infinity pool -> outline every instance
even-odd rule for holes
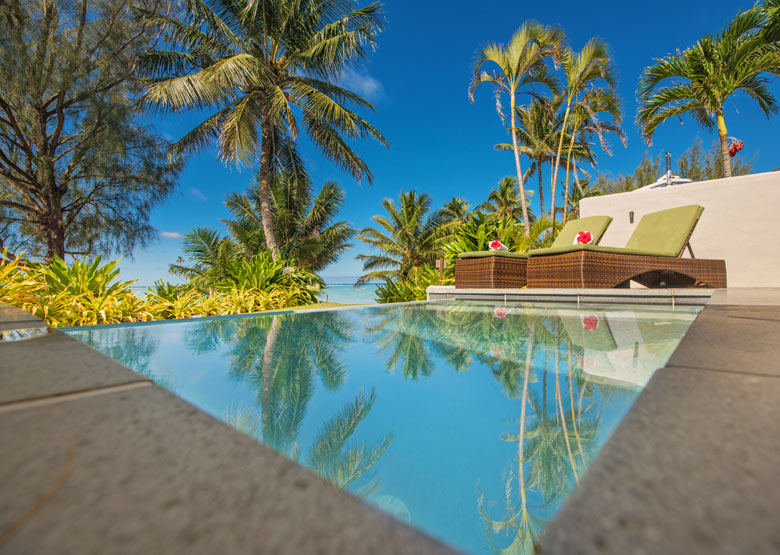
[[[577,308],[560,304],[497,304],[451,301],[404,305],[72,329],[64,331],[143,374],[192,403],[391,514],[464,551],[478,553],[506,549],[527,553],[656,369],[664,365],[698,313],[699,308],[614,305]]]

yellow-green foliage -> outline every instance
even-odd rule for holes
[[[427,300],[427,287],[431,285],[454,285],[454,270],[452,266],[448,266],[441,281],[438,269],[426,265],[421,267],[412,268],[407,276],[394,279],[386,279],[385,283],[377,286],[376,297],[379,303],[405,302]]]
[[[317,303],[317,287],[293,284],[268,284],[264,290],[244,284],[237,285],[226,283],[207,293],[202,293],[188,286],[158,282],[140,299],[131,290],[132,281],[118,281],[118,260],[102,264],[99,256],[90,264],[84,261],[75,261],[69,266],[60,258],[48,265],[26,264],[20,256],[10,260],[4,251],[0,260],[0,302],[7,302],[43,319],[52,326],[76,326],[121,323],[247,313]]]

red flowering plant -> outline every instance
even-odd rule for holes
[[[494,316],[500,320],[503,320],[509,312],[505,307],[499,306],[494,309]]]
[[[593,237],[590,231],[579,231],[575,239],[575,244],[591,244],[593,240]]]
[[[733,157],[740,151],[744,148],[744,142],[738,139],[731,139],[728,152],[730,157]]]

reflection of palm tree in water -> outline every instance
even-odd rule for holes
[[[423,329],[427,329],[430,318],[435,318],[434,313],[423,308],[415,309],[399,310],[393,306],[386,309],[377,309],[374,315],[378,317],[374,322],[366,325],[366,330],[378,347],[381,354],[385,356],[386,366],[390,373],[400,368],[405,379],[417,380],[422,376],[430,376],[434,370],[433,362],[428,343],[429,339],[419,332]]]
[[[479,500],[479,510],[488,527],[488,536],[495,549],[502,552],[531,553],[544,519],[539,512],[559,501],[572,482],[576,481],[594,449],[599,421],[597,411],[592,411],[593,402],[583,408],[583,399],[595,395],[592,385],[573,363],[571,344],[566,340],[567,374],[561,377],[562,341],[567,339],[560,323],[553,318],[525,315],[522,319],[528,327],[524,334],[518,324],[513,324],[509,334],[528,338],[522,346],[508,344],[507,348],[513,353],[513,360],[518,360],[518,354],[524,349],[525,364],[504,360],[493,366],[494,375],[507,396],[521,400],[518,433],[502,435],[502,439],[517,442],[517,484],[518,502],[512,502],[511,495],[514,472],[510,472],[505,480],[505,489],[507,493],[505,518],[497,519],[491,517],[485,507],[484,493]],[[538,382],[534,375],[535,350],[544,349],[544,371],[540,390],[530,390],[531,385]],[[498,538],[511,534],[512,541],[508,547],[500,548],[497,544]],[[534,504],[528,498],[529,491],[539,492],[543,502]],[[554,375],[548,375],[549,354],[552,354]],[[550,389],[554,390],[551,408],[547,395]],[[548,376],[555,381],[553,388],[548,388]],[[574,454],[579,449],[580,461]]]
[[[500,520],[494,519],[487,514],[483,493],[479,498],[479,511],[488,526],[488,536],[494,547],[500,551],[521,553],[530,552],[540,531],[540,522],[530,511],[527,495],[525,471],[526,409],[529,391],[537,322],[530,319],[525,348],[526,355],[523,367],[519,429],[517,434],[507,434],[501,439],[517,442],[517,474],[520,505],[515,507],[511,500],[513,474],[511,470],[505,482],[507,516]],[[494,541],[493,534],[503,533],[514,532],[514,537],[510,546],[504,549],[498,548]],[[519,385],[504,379],[504,390],[511,397],[515,397]],[[520,373],[509,371],[512,363],[505,361],[503,365],[503,371],[498,374],[502,376],[516,376]]]
[[[242,321],[232,340],[231,373],[235,379],[249,381],[259,393],[259,418],[255,410],[234,406],[225,416],[225,420],[293,459],[300,460],[301,452],[297,440],[314,388],[313,378],[316,371],[327,389],[339,389],[347,373],[340,359],[344,343],[350,340],[349,321],[337,311],[306,314],[306,320],[289,315],[255,318]],[[325,423],[309,448],[304,463],[340,487],[344,487],[356,481],[380,459],[390,444],[392,436],[388,435],[375,446],[366,444],[348,445],[349,439],[370,411],[376,398],[374,391],[367,394],[361,392]],[[371,487],[365,486],[360,493],[370,493]]]

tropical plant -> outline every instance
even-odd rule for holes
[[[366,57],[382,27],[380,5],[376,2],[354,10],[350,3],[339,0],[305,0],[294,2],[286,0],[192,0],[186,3],[181,21],[158,13],[146,12],[147,20],[166,28],[171,50],[148,52],[141,64],[147,86],[144,101],[149,108],[175,112],[214,109],[218,110],[172,146],[171,153],[174,157],[202,149],[216,139],[219,158],[226,163],[251,164],[259,157],[258,193],[265,241],[275,261],[279,256],[279,246],[272,222],[271,171],[275,156],[299,134],[299,119],[313,143],[323,154],[358,179],[373,180],[370,170],[344,140],[370,137],[386,145],[385,137],[349,107],[374,109],[368,101],[335,83],[351,66]]]
[[[524,179],[521,167],[517,136],[516,113],[517,95],[528,91],[523,89],[541,84],[556,93],[557,82],[548,70],[545,64],[547,58],[557,59],[564,42],[563,32],[558,27],[546,27],[532,21],[527,21],[514,34],[507,45],[490,43],[479,52],[474,68],[474,76],[469,88],[469,97],[474,103],[474,91],[480,84],[489,83],[495,87],[497,102],[497,111],[503,123],[504,119],[501,108],[500,97],[503,93],[509,97],[510,107],[510,127],[517,177],[521,200],[522,215],[526,233],[530,233],[530,224]],[[490,64],[499,67],[491,73],[487,71],[483,67]]]
[[[454,222],[461,224],[465,222],[469,212],[469,203],[464,199],[459,197],[453,196],[451,200],[444,204],[441,210],[442,215],[447,222]]]
[[[431,197],[426,193],[419,194],[414,190],[407,192],[400,192],[400,203],[397,208],[392,199],[384,199],[382,205],[388,215],[373,216],[372,221],[379,227],[367,227],[361,230],[357,238],[381,253],[368,255],[360,254],[356,258],[363,261],[363,270],[368,272],[357,281],[356,285],[373,280],[407,276],[412,269],[426,264],[433,265],[436,259],[440,255],[444,234],[441,228],[445,220],[440,210],[431,212]]]
[[[225,266],[238,257],[252,255],[248,253],[242,252],[240,246],[226,237],[221,237],[217,231],[211,228],[197,227],[185,235],[182,241],[182,250],[186,258],[179,258],[176,264],[171,264],[169,268],[170,273],[186,278],[193,287],[201,291],[206,291],[215,284],[226,279]]]
[[[385,279],[384,283],[376,286],[376,298],[379,303],[389,303],[419,301],[427,300],[427,287],[433,285],[454,285],[454,265],[448,265],[442,275],[437,268],[426,265],[421,267],[412,268],[406,276],[393,279]]]
[[[552,228],[552,222],[546,218],[537,219],[531,225],[531,234],[527,235],[524,227],[518,221],[511,217],[497,218],[489,218],[482,214],[472,214],[469,219],[461,228],[454,239],[444,245],[443,250],[446,255],[449,265],[454,267],[458,254],[465,252],[482,251],[488,250],[490,242],[496,239],[500,241],[512,252],[526,252],[533,248],[542,248],[551,244],[554,234],[550,232]]]
[[[307,175],[285,173],[272,178],[271,196],[273,225],[281,256],[298,267],[314,272],[320,271],[337,260],[344,251],[351,247],[350,240],[356,232],[346,221],[334,221],[344,202],[344,191],[333,181],[325,182],[316,197]],[[263,232],[261,197],[259,179],[244,194],[230,193],[224,203],[235,219],[226,221],[231,237],[244,251],[254,253],[267,248]]]
[[[762,26],[762,34],[767,42],[776,42],[780,41],[780,0],[765,0],[756,6],[755,5],[754,10],[758,11],[764,19]]]
[[[569,142],[566,159],[566,177],[564,195],[563,223],[565,224],[569,213],[568,206],[570,198],[569,192],[571,170],[574,169],[575,178],[578,182],[576,160],[586,159],[593,162],[595,157],[591,148],[591,143],[598,139],[602,149],[606,154],[611,156],[611,150],[605,136],[607,132],[616,134],[626,147],[626,135],[620,127],[622,116],[621,101],[610,88],[590,89],[575,101],[571,113],[571,138]],[[612,121],[601,121],[602,116],[609,116]]]
[[[570,143],[567,159],[567,178],[566,185],[568,189],[568,173],[572,150],[581,124],[589,120],[596,126],[594,107],[598,112],[606,111],[613,115],[619,112],[619,106],[614,95],[616,80],[610,54],[607,45],[601,39],[593,38],[588,41],[579,53],[567,48],[561,56],[561,63],[565,78],[565,88],[563,94],[565,101],[564,115],[558,142],[552,183],[550,217],[555,223],[556,213],[556,191],[559,171],[565,140],[568,136]],[[603,101],[612,98],[611,102]]]
[[[534,98],[529,105],[521,105],[516,108],[518,122],[517,133],[518,151],[533,161],[530,170],[537,173],[539,186],[539,201],[542,216],[545,212],[543,174],[543,168],[546,163],[552,161],[555,156],[555,148],[562,125],[562,117],[560,113],[560,106],[562,97],[557,97],[551,102],[544,98]],[[498,150],[509,150],[513,146],[509,144],[499,144],[494,147]]]
[[[82,2],[7,0],[0,2],[0,195],[0,230],[9,223],[29,257],[45,256],[49,261],[67,254],[86,255],[119,251],[127,253],[157,237],[148,220],[153,207],[172,193],[180,166],[165,159],[168,142],[152,127],[143,123],[135,98],[140,89],[133,72],[140,53],[154,49],[160,34],[154,25],[146,24],[133,15],[133,8],[166,11],[171,3],[166,0],[94,0]]]
[[[22,260],[23,253],[18,254],[15,258],[10,258],[6,247],[0,255],[0,301],[22,307],[26,304],[31,303],[41,288],[40,280],[33,279],[29,275],[27,263]]]
[[[709,151],[704,150],[701,139],[697,138],[691,146],[683,152],[677,162],[678,172],[680,176],[696,181],[716,179],[725,177],[720,148],[718,141],[713,143]],[[735,156],[732,160],[732,176],[749,175],[753,169],[753,160],[744,160]]]
[[[759,10],[750,10],[739,14],[714,36],[706,35],[689,48],[656,60],[655,64],[644,69],[639,83],[638,92],[640,105],[637,116],[645,140],[651,145],[657,127],[668,119],[688,115],[707,130],[717,128],[723,170],[726,178],[733,175],[729,150],[729,139],[725,115],[725,103],[741,90],[755,101],[767,117],[777,112],[777,102],[769,87],[767,75],[780,75],[780,51],[776,45],[767,41],[761,29],[766,20]]]
[[[518,183],[516,178],[507,176],[497,182],[497,186],[488,194],[487,201],[481,205],[477,207],[477,211],[485,213],[499,219],[508,218],[512,218],[523,221],[522,200],[521,196],[518,190]],[[530,225],[534,220],[534,216],[530,208],[527,208],[526,214]],[[531,197],[532,191],[526,189],[526,195]]]

